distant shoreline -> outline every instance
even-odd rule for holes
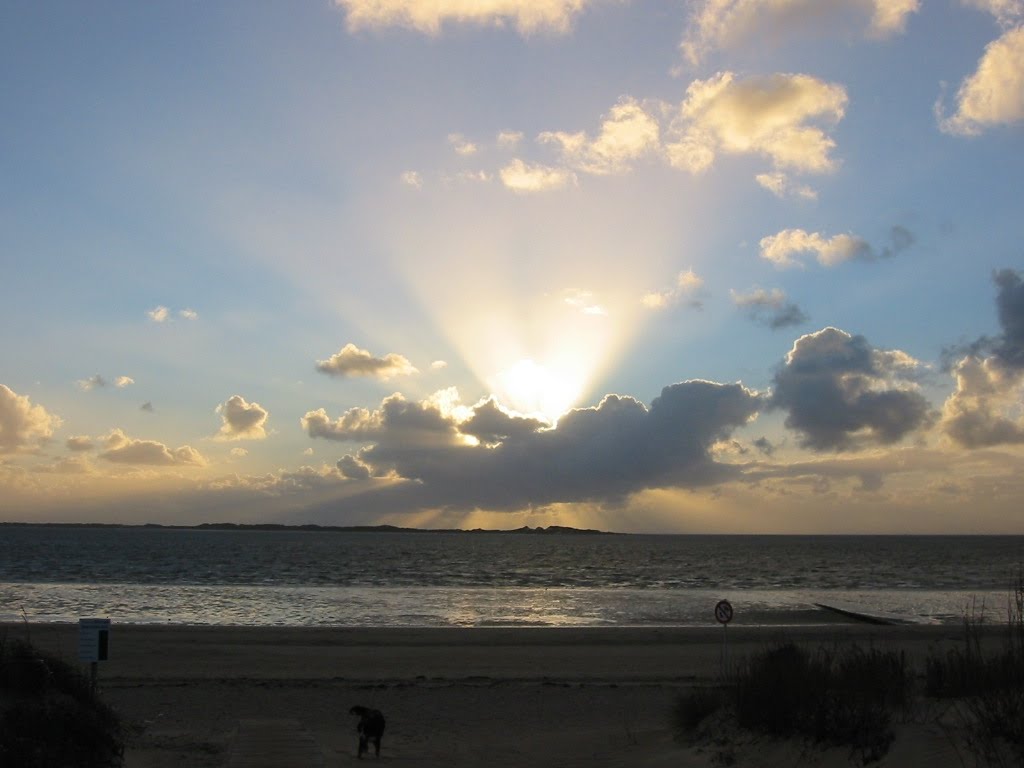
[[[0,527],[19,527],[146,529],[234,531],[289,531],[358,533],[493,534],[570,535],[624,536],[629,534],[593,529],[582,529],[558,525],[533,527],[525,526],[515,529],[438,529],[414,528],[385,525],[330,526],[313,524],[290,525],[269,523],[259,524],[217,523],[204,523],[196,525],[99,523],[93,522],[76,523],[64,522],[0,522]]]

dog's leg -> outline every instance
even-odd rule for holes
[[[358,754],[358,758],[361,759],[366,751],[367,751],[368,741],[367,737],[364,733],[360,733],[359,739]]]
[[[380,755],[381,740],[381,736],[377,735],[374,739],[375,755],[378,759]]]

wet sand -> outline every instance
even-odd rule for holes
[[[209,627],[113,625],[109,661],[100,664],[99,683],[103,695],[132,727],[125,763],[130,768],[240,765],[238,754],[246,730],[298,729],[308,751],[298,764],[315,765],[308,754],[322,755],[324,765],[356,764],[356,738],[349,706],[361,704],[382,710],[389,719],[380,761],[421,766],[637,766],[712,766],[717,748],[677,743],[670,721],[673,702],[687,688],[714,683],[721,670],[724,631],[719,627],[651,628],[575,628],[397,629]],[[731,662],[783,639],[818,644],[854,642],[907,651],[912,659],[961,641],[958,627],[876,626],[842,622],[816,627],[730,627],[726,632]],[[906,753],[929,755],[927,765],[940,768],[949,757],[938,732],[924,724],[900,727],[900,739],[883,765],[908,765]],[[33,643],[75,662],[77,656],[77,625],[10,625],[9,636],[31,635]],[[793,754],[812,759],[799,745],[736,744],[736,765],[795,764]],[[814,753],[812,765],[847,765],[845,752]]]

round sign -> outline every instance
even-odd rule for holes
[[[714,611],[715,617],[718,622],[722,624],[727,624],[733,619],[733,609],[728,600],[721,600],[716,605]]]

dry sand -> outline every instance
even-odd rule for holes
[[[251,628],[115,625],[111,632],[109,661],[100,664],[100,691],[133,727],[125,759],[128,768],[195,766],[251,766],[263,763],[243,758],[248,745],[253,753],[280,751],[294,755],[294,763],[275,757],[272,766],[356,765],[354,719],[346,713],[353,703],[379,708],[388,718],[380,763],[416,766],[713,766],[730,754],[738,766],[850,765],[846,750],[810,750],[804,746],[723,732],[723,745],[677,743],[669,721],[673,702],[686,688],[713,683],[721,668],[722,628],[448,629]],[[854,624],[835,624],[825,627],[779,628],[729,627],[728,650],[732,660],[784,639],[827,644],[850,641],[903,650],[920,659],[932,648],[960,642],[956,627],[871,627]],[[938,711],[898,727],[898,741],[880,766],[960,766],[955,750],[936,722]],[[9,626],[11,637],[30,632],[33,643],[76,660],[77,626],[71,625]]]

